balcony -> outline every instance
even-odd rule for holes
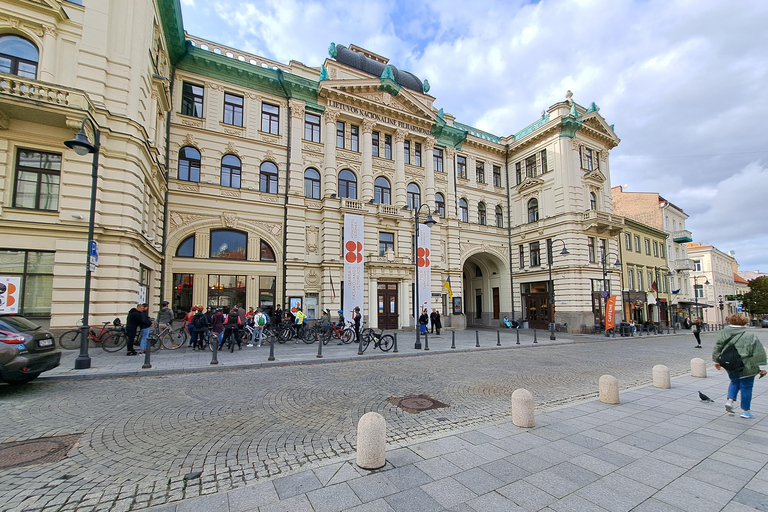
[[[673,241],[677,243],[681,243],[692,242],[692,235],[690,231],[686,230],[679,230],[681,231],[676,231],[672,233],[672,237]]]
[[[595,210],[590,210],[583,213],[583,218],[582,223],[584,231],[600,235],[617,236],[624,228],[624,217],[608,213]]]
[[[85,111],[92,111],[93,107],[90,103],[86,94],[82,91],[5,73],[0,73],[0,103],[2,110],[12,118],[33,120],[41,124],[52,126],[66,126],[67,116],[77,118],[77,129]]]
[[[675,271],[681,271],[688,270],[690,271],[694,270],[694,263],[692,259],[679,259],[672,262]]]
[[[401,217],[401,212],[400,208],[393,206],[385,204],[377,204],[377,211],[379,215],[382,215],[396,217]]]
[[[347,198],[342,198],[342,207],[348,209],[359,210],[363,210],[363,203],[360,201]]]

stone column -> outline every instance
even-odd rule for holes
[[[395,188],[395,199],[393,203],[394,206],[399,207],[407,204],[406,195],[406,183],[404,163],[404,140],[407,132],[399,129],[395,133]]]
[[[40,64],[40,81],[53,82],[54,80],[54,71],[56,59],[56,32],[54,28],[50,26],[44,26],[42,60]]]
[[[326,108],[324,115],[326,123],[324,149],[324,161],[323,188],[325,197],[338,192],[337,182],[336,161],[336,122],[340,112],[338,109]]]
[[[427,161],[423,161],[425,169],[425,197],[424,201],[428,203],[434,210],[435,190],[434,167],[433,154],[435,139],[430,137],[424,141],[423,145],[424,153],[423,157]]]
[[[288,103],[290,110],[290,117],[291,149],[289,157],[291,170],[290,185],[290,192],[297,195],[303,195],[303,152],[302,147],[303,129],[303,125],[305,110],[305,102],[298,100],[290,99]]]
[[[367,202],[374,198],[374,184],[372,164],[372,133],[375,122],[367,119],[363,119],[361,128],[362,130],[362,168],[361,172],[362,184],[362,201]]]

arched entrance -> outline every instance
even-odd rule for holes
[[[462,286],[467,327],[474,326],[497,326],[501,324],[503,317],[511,315],[510,290],[509,275],[506,264],[499,256],[486,252],[482,252],[468,256],[463,265]]]

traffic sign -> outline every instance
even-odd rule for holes
[[[608,296],[608,293],[604,291],[601,293],[601,297],[605,298],[606,297]]]
[[[89,262],[92,269],[91,270],[93,273],[93,267],[98,266],[99,252],[98,247],[98,243],[92,239],[89,244]]]
[[[737,312],[741,313],[742,311],[743,313],[743,306],[742,304],[738,304],[737,307]]]

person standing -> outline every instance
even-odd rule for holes
[[[433,334],[436,330],[436,333],[438,336],[442,327],[440,314],[437,310],[433,308],[433,310],[430,316],[432,331]]]
[[[280,325],[280,324],[283,320],[284,313],[280,304],[278,304],[275,309],[274,312],[273,320],[276,328],[279,329]]]
[[[420,333],[422,334],[426,334],[427,330],[427,326],[429,322],[429,317],[427,313],[427,309],[424,309],[421,314],[419,318],[419,323]]]
[[[223,335],[225,318],[221,307],[217,307],[211,319],[212,331],[216,336],[216,342],[221,345]]]
[[[209,324],[207,316],[203,312],[202,306],[195,309],[195,313],[192,319],[193,331],[192,343],[193,351],[197,349],[202,350],[203,348],[203,336]]]
[[[163,329],[167,327],[172,330],[172,323],[174,319],[174,314],[172,310],[169,306],[169,302],[164,300],[161,304],[161,308],[158,314],[157,318],[158,328]]]
[[[698,317],[692,322],[691,329],[696,339],[697,344],[694,348],[702,348],[701,344],[700,333],[702,328],[703,322],[701,318],[702,317]]]
[[[355,330],[356,340],[361,340],[361,323],[362,317],[359,306],[357,306],[352,311],[353,315],[354,325]]]
[[[295,314],[295,318],[297,337],[298,338],[302,338],[305,326],[305,322],[307,315],[303,313],[301,307],[296,307],[297,310]],[[299,342],[297,338],[296,345]]]
[[[219,345],[219,349],[221,349],[224,342],[230,342],[230,337],[232,338],[231,343],[237,343],[239,349],[241,349],[241,340],[239,334],[239,330],[242,325],[236,308],[231,308],[225,318],[224,323],[225,329],[222,341]]]
[[[147,349],[147,344],[149,333],[153,320],[148,315],[149,306],[148,303],[142,303],[140,312],[141,314],[140,324],[141,334],[140,349],[140,353],[144,354]]]
[[[194,330],[193,319],[197,310],[196,306],[192,306],[189,312],[185,316],[183,320],[189,334],[190,338],[190,346],[193,346],[194,338]]]
[[[264,333],[264,329],[268,322],[269,321],[266,315],[261,308],[257,308],[256,313],[254,317],[254,333],[257,340],[256,347],[261,347]]]
[[[729,413],[733,413],[736,399],[741,393],[741,417],[750,419],[755,417],[750,411],[751,405],[752,391],[756,375],[765,376],[767,371],[759,367],[766,365],[766,354],[765,349],[757,337],[746,332],[747,317],[739,315],[731,315],[726,318],[728,324],[719,336],[712,354],[716,369],[720,370],[723,366],[718,361],[731,344],[735,348],[743,364],[743,369],[740,373],[728,371],[730,382],[728,389],[725,410]]]
[[[141,323],[141,311],[142,305],[139,304],[135,307],[130,309],[127,315],[126,322],[127,352],[127,356],[134,356],[138,354],[134,349],[134,343],[137,331]]]

